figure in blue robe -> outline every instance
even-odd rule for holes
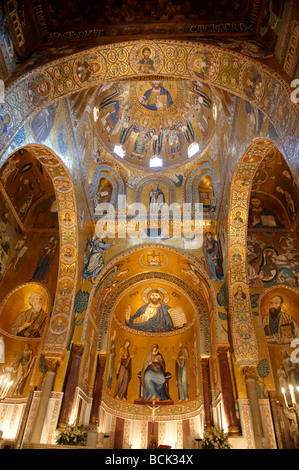
[[[158,308],[155,316],[144,322],[140,323],[135,323],[133,322],[141,316],[141,315],[145,314],[146,310],[149,306],[149,303],[140,307],[135,314],[132,316],[128,322],[126,321],[127,326],[138,330],[152,332],[162,332],[171,331],[175,329],[170,315],[167,311],[171,308],[165,304],[161,304]]]
[[[155,290],[150,293],[149,298],[149,303],[140,307],[134,315],[130,317],[130,307],[128,312],[126,312],[126,325],[132,328],[143,331],[154,332],[162,332],[171,331],[175,329],[172,319],[169,313],[170,307],[166,305],[161,302],[161,296],[159,292]]]
[[[82,272],[82,278],[90,280],[93,284],[96,277],[103,267],[104,267],[103,252],[111,247],[113,243],[107,243],[103,240],[98,239],[94,240],[87,241],[91,248],[88,259]]]
[[[166,387],[167,384],[165,374],[165,362],[163,356],[160,354],[158,345],[154,344],[151,348],[151,351],[147,356],[144,362],[142,371],[141,375],[142,387],[143,392],[142,397],[144,401],[148,401],[152,399],[166,400],[170,400]]]
[[[148,109],[158,111],[156,110],[166,109],[170,107],[173,103],[172,97],[168,91],[162,86],[162,82],[158,81],[154,81],[150,83],[152,84],[152,88],[146,91],[140,101],[143,106]]]

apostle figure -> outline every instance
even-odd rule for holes
[[[15,321],[10,330],[11,334],[22,337],[41,337],[44,329],[47,317],[46,313],[43,309],[43,297],[38,293],[34,293],[29,296],[28,302],[30,306],[29,309],[20,313],[17,317]]]
[[[131,356],[129,350],[130,344],[131,344],[129,340],[126,340],[123,346],[121,347],[119,355],[119,359],[117,377],[117,382],[114,395],[114,398],[117,398],[125,400],[127,399],[128,386],[132,376],[131,367],[131,359],[135,356]]]
[[[114,372],[115,361],[116,355],[115,342],[116,334],[116,330],[114,330],[112,338],[111,337],[110,348],[109,363],[108,370],[107,387],[111,390],[112,383]]]
[[[223,279],[222,257],[221,250],[219,242],[215,240],[212,232],[206,232],[204,238],[203,247],[203,251],[205,259],[211,279],[215,281],[219,281]]]
[[[178,387],[178,395],[179,401],[187,401],[189,398],[188,393],[189,371],[189,355],[188,350],[186,346],[185,347],[181,341],[179,344],[179,351],[178,355],[175,359],[176,377],[176,383]]]
[[[35,357],[33,357],[33,351],[31,348],[29,343],[26,343],[23,350],[19,356],[12,364],[14,368],[14,372],[17,372],[13,382],[11,391],[8,393],[12,396],[16,395],[17,396],[21,396],[23,392],[28,377],[33,366],[35,361]]]
[[[154,63],[153,59],[151,59],[152,52],[150,48],[148,47],[144,47],[141,52],[142,57],[140,61],[139,62],[139,71],[145,74],[149,74],[154,72],[155,70]]]
[[[40,257],[37,266],[31,280],[41,281],[46,279],[45,278],[53,258],[57,247],[58,241],[55,235],[51,235],[48,240],[43,246],[40,253]]]
[[[263,324],[264,330],[266,337],[267,343],[280,344],[289,344],[294,339],[299,337],[299,328],[294,318],[290,314],[285,311],[283,304],[284,300],[282,296],[278,295],[274,295],[270,301],[269,310],[269,314],[263,317]]]

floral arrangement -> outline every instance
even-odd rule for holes
[[[214,427],[211,427],[205,431],[201,443],[201,448],[204,449],[231,449],[231,446],[228,440],[228,434],[224,433],[225,432]]]
[[[87,432],[84,426],[85,425],[71,424],[73,425],[69,425],[65,426],[61,431],[60,429],[59,435],[56,441],[57,446],[58,445],[64,445],[83,446],[86,444],[87,436]]]

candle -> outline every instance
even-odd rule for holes
[[[282,387],[281,391],[282,391],[284,398],[286,406],[288,407],[288,404],[285,393],[285,389]]]
[[[294,387],[291,385],[289,385],[290,392],[292,401],[292,404],[296,403],[294,391]]]

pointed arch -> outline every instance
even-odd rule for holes
[[[90,293],[84,322],[86,326],[91,314],[99,325],[99,338],[98,351],[105,351],[108,337],[111,313],[113,309],[114,304],[121,292],[125,289],[126,283],[132,283],[130,273],[128,273],[129,278],[122,277],[120,281],[114,284],[117,273],[126,268],[126,258],[130,258],[135,253],[140,253],[140,257],[143,251],[153,249],[157,251],[162,250],[166,253],[176,254],[184,259],[186,266],[182,288],[189,292],[196,301],[201,302],[200,287],[195,287],[193,283],[190,283],[190,276],[187,271],[194,266],[204,286],[205,308],[202,303],[199,306],[202,314],[206,316],[201,323],[202,329],[201,333],[205,346],[205,354],[210,355],[210,340],[208,336],[208,327],[209,323],[208,318],[212,318],[215,324],[216,342],[221,343],[220,332],[221,328],[219,322],[216,297],[213,285],[204,269],[196,259],[176,249],[157,244],[144,244],[127,251],[108,262],[98,276]],[[103,301],[104,293],[104,280],[111,276],[112,288],[107,291],[109,295],[105,297],[105,301]],[[149,275],[149,279],[152,277],[146,268],[143,275]],[[84,341],[84,336],[86,328],[83,325],[83,335],[80,341]],[[161,270],[162,277],[167,274]],[[137,279],[135,274],[132,279]],[[175,276],[169,275],[174,278]]]
[[[203,81],[212,86],[216,86],[240,97],[252,103],[265,113],[275,128],[285,155],[294,175],[298,179],[299,169],[296,156],[297,145],[299,105],[291,101],[292,90],[287,82],[276,72],[258,61],[231,50],[226,50],[219,46],[188,41],[151,40],[146,43],[155,51],[158,67],[157,74],[166,79],[187,79]],[[18,78],[6,89],[5,102],[0,110],[2,115],[7,114],[11,124],[0,137],[0,151],[5,152],[24,123],[32,114],[58,100],[78,91],[106,82],[127,79],[149,79],[142,76],[138,68],[137,57],[145,42],[129,41],[124,43],[97,46],[87,51],[80,52],[37,68],[23,77]],[[92,75],[86,81],[80,80],[79,65],[85,61],[97,61],[99,67],[96,75]],[[39,92],[39,84],[46,84],[46,91]],[[269,106],[275,95],[278,106]],[[183,59],[174,62],[173,57],[179,57]],[[128,57],[125,62],[122,57]]]
[[[254,178],[258,168],[265,158],[277,149],[277,148],[270,139],[256,139],[249,147],[241,157],[234,173],[231,188],[229,205],[228,226],[228,282],[230,293],[229,307],[231,318],[231,326],[234,355],[236,361],[239,366],[245,366],[256,365],[258,358],[258,344],[252,320],[250,295],[246,265],[247,249],[246,250],[249,205],[251,190]],[[235,261],[234,255],[234,251],[237,246],[242,257],[242,262]],[[247,335],[242,334],[246,329]],[[235,294],[239,291],[239,295]]]
[[[60,245],[59,264],[56,291],[54,303],[48,330],[45,336],[43,348],[46,355],[55,359],[62,360],[67,349],[71,331],[73,307],[77,278],[78,252],[78,236],[76,202],[73,181],[61,159],[57,156],[53,150],[41,144],[29,144],[22,147],[31,153],[43,166],[52,180],[57,203]],[[72,258],[65,261],[63,255],[66,247],[72,247]],[[64,323],[64,327],[63,331],[57,331],[55,326],[63,316]],[[67,223],[63,222],[66,212],[70,216]],[[68,289],[63,291],[63,285],[67,285]],[[11,156],[10,154],[5,161]]]

